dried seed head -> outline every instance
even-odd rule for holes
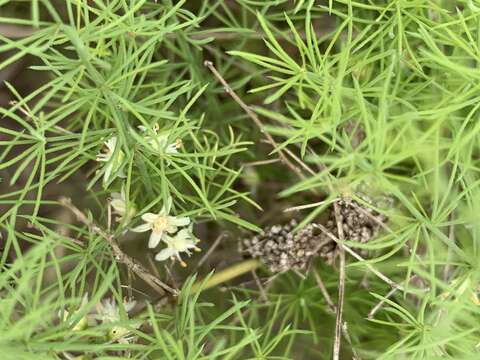
[[[313,225],[309,225],[295,233],[291,232],[297,225],[296,220],[291,220],[287,225],[275,225],[267,228],[261,233],[250,239],[245,239],[243,243],[246,252],[253,257],[262,259],[272,272],[284,272],[292,269],[299,270],[304,269],[307,265],[311,258],[317,251],[316,249],[323,236],[318,229],[315,229]]]
[[[275,225],[267,228],[259,234],[243,241],[244,251],[254,258],[259,258],[269,267],[272,272],[284,272],[292,269],[297,270],[305,269],[313,257],[319,256],[332,266],[338,253],[337,244],[325,233],[312,224],[306,226],[295,233],[291,232],[297,225],[297,220],[292,220],[284,225]],[[341,222],[344,234],[346,240],[362,243],[366,243],[378,234],[381,224],[385,223],[388,219],[370,208],[364,206],[352,199],[343,199],[336,201],[340,211]],[[331,234],[338,238],[338,230],[333,205],[328,209],[329,215],[324,225]],[[364,197],[364,201],[371,203],[370,198]],[[361,254],[365,255],[365,251],[360,251]]]

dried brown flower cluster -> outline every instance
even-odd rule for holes
[[[290,270],[301,270],[306,268],[312,258],[319,256],[332,266],[338,253],[338,246],[328,235],[314,224],[310,224],[294,233],[293,229],[297,226],[297,220],[291,220],[287,225],[275,225],[267,228],[261,233],[243,241],[244,249],[250,256],[261,259],[273,272],[284,272]],[[382,223],[388,221],[387,217],[351,199],[342,199],[337,201],[340,212],[345,239],[361,243],[366,243],[377,235]],[[332,235],[338,238],[338,231],[333,206],[328,209],[329,213],[328,218],[324,226]],[[364,197],[364,201],[371,202],[369,198]]]
[[[282,272],[294,269],[298,270],[305,268],[308,262],[318,251],[315,246],[321,240],[318,233],[319,230],[310,225],[293,234],[292,230],[297,226],[296,220],[292,220],[287,225],[275,225],[265,229],[263,232],[250,239],[245,239],[244,242],[245,249],[252,257],[261,259],[269,267],[272,272]]]

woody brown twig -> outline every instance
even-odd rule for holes
[[[343,222],[343,218],[338,207],[336,202],[334,202],[334,210],[339,238],[339,242],[341,246],[339,246],[340,269],[339,270],[339,282],[338,303],[336,309],[336,320],[335,335],[333,355],[333,360],[338,360],[340,356],[340,343],[341,339],[343,308],[345,292],[345,251],[343,247],[344,242],[345,238],[342,224]]]
[[[205,61],[204,64],[213,74],[217,79],[223,86],[227,94],[231,96],[234,101],[241,107],[254,122],[261,132],[265,137],[272,147],[278,151],[278,155],[283,163],[288,167],[298,176],[303,179],[305,179],[304,175],[297,166],[291,162],[285,154],[283,149],[279,149],[277,143],[273,138],[265,129],[263,124],[258,116],[233,90],[220,73],[216,69],[211,61]]]
[[[320,275],[316,269],[313,269],[313,273],[318,287],[322,293],[330,311],[333,313],[337,313],[337,309],[332,300],[326,288]],[[342,327],[342,332],[344,337],[350,345],[353,355],[353,360],[361,360],[358,354],[353,346],[351,338],[348,332],[347,326],[346,322],[343,322]]]
[[[366,261],[362,257],[343,243],[325,227],[322,225],[317,223],[312,225],[318,228],[323,232],[331,239],[336,242],[338,246],[358,260],[361,261]],[[370,271],[393,288],[404,291],[404,287],[398,284],[377,270],[371,265],[368,263],[364,264]]]
[[[163,282],[151,273],[141,264],[136,260],[124,253],[118,245],[113,235],[102,229],[91,220],[82,212],[72,204],[71,199],[65,197],[61,197],[58,202],[71,211],[76,216],[77,220],[85,225],[94,233],[100,236],[107,241],[117,262],[125,265],[131,271],[143,280],[159,294],[163,295],[168,292],[174,295],[178,294],[178,291]]]

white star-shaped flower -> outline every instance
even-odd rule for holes
[[[112,323],[120,321],[120,315],[119,308],[114,299],[110,298],[107,298],[96,304],[96,314],[95,318],[103,323]],[[124,309],[127,313],[133,309],[136,305],[136,301],[132,300],[124,299],[123,304]]]
[[[146,213],[142,215],[142,219],[145,223],[132,229],[135,232],[141,232],[152,231],[149,239],[148,246],[150,248],[155,248],[167,233],[175,233],[179,227],[188,225],[191,220],[187,217],[180,217],[170,216],[169,214],[171,207],[173,201],[169,197],[162,209],[158,214],[150,213]]]
[[[182,266],[185,268],[186,264],[181,258],[180,253],[185,252],[189,257],[191,254],[190,250],[201,251],[196,245],[199,241],[198,239],[194,237],[190,229],[182,229],[173,237],[166,235],[162,239],[168,246],[162,250],[155,256],[155,260],[159,261],[163,261],[169,258],[177,258]]]
[[[105,146],[100,153],[96,156],[96,161],[101,162],[107,162],[105,170],[103,182],[106,183],[110,180],[112,173],[118,173],[118,177],[126,177],[121,168],[123,161],[125,155],[124,155],[123,151],[119,150],[115,152],[117,145],[117,138],[115,135],[104,142]]]

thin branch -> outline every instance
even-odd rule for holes
[[[316,269],[313,269],[313,272],[317,285],[326,301],[329,309],[334,315],[337,310],[328,292],[320,275]],[[349,335],[346,322],[343,322],[342,328],[342,332],[344,337],[350,345],[351,350],[353,354],[353,360],[361,360],[358,354],[353,346],[350,335]]]
[[[216,239],[213,244],[209,247],[208,251],[204,254],[197,264],[195,268],[195,271],[202,265],[213,252],[217,247],[220,243],[223,238],[227,236],[227,233],[226,232],[222,232]]]
[[[361,360],[358,354],[355,349],[352,345],[352,341],[349,333],[348,330],[347,322],[343,322],[342,329],[343,334],[348,343],[350,344],[353,355],[352,358],[354,360]]]
[[[326,203],[328,202],[326,201],[328,200],[324,200],[324,201],[317,202],[309,204],[302,205],[288,208],[282,211],[285,212],[289,212],[301,210],[320,206]],[[339,199],[334,199],[333,201],[337,201]],[[328,201],[329,203],[330,202],[332,201]]]
[[[372,308],[367,317],[368,319],[372,319],[373,317],[383,305],[387,299],[388,299],[395,294],[394,293],[399,289],[397,288],[392,288],[382,300],[380,301]]]
[[[342,248],[351,255],[355,258],[360,261],[366,261],[361,256],[344,244],[321,224],[316,223],[312,226],[319,228],[323,232],[330,238],[338,244],[338,246]],[[404,287],[398,284],[377,270],[371,265],[369,263],[365,263],[365,266],[373,273],[382,280],[393,288],[397,288],[399,290],[404,291]]]
[[[156,265],[154,261],[153,255],[151,253],[147,253],[147,255],[146,255],[148,263],[152,273],[157,277],[160,277],[160,274]]]
[[[246,317],[250,312],[251,311],[251,307],[246,307],[241,313],[241,319],[239,316],[235,317],[231,323],[234,326],[238,324],[242,318]],[[271,278],[276,278],[277,275],[274,275],[265,281],[266,286],[263,286],[264,292],[266,295],[273,283],[271,280],[273,279]],[[256,301],[260,301],[264,303],[268,302],[268,296],[266,299],[262,297],[260,293],[259,296]]]
[[[368,314],[367,318],[370,319],[372,319],[374,315],[378,312],[385,302],[385,301],[394,295],[398,290],[398,288],[392,288],[383,299],[378,302],[371,310]]]
[[[313,273],[318,287],[322,293],[322,294],[325,299],[330,310],[334,313],[336,312],[336,308],[328,292],[320,275],[316,269],[313,269]]]
[[[271,135],[266,131],[264,126],[257,114],[236,94],[221,74],[220,74],[211,61],[205,61],[204,64],[212,73],[223,86],[226,93],[231,96],[234,101],[241,107],[254,122],[268,142],[278,154],[279,159],[302,180],[306,179],[300,168],[290,161],[286,154],[292,157],[299,165],[302,168],[312,175],[318,174],[292,152],[286,148],[281,149]],[[334,192],[334,189],[329,177],[327,176],[327,186],[330,192]],[[319,164],[320,171],[325,171],[329,174],[327,167],[323,164]],[[309,189],[312,193],[317,194],[316,189]],[[314,154],[313,150],[308,146],[309,151]]]
[[[260,131],[266,138],[273,148],[277,151],[281,161],[289,168],[298,176],[303,179],[305,179],[305,176],[297,166],[291,162],[285,154],[283,149],[279,149],[278,145],[271,135],[266,131],[263,124],[260,119],[257,115],[234,91],[219,72],[218,72],[211,61],[205,61],[204,64],[213,74],[217,79],[223,86],[226,92],[241,107],[253,121],[259,129]]]
[[[176,284],[175,278],[173,275],[172,271],[173,263],[169,264],[171,265],[164,264],[163,266],[171,282],[173,287],[177,289],[179,288],[177,282]]]
[[[255,166],[266,165],[278,162],[281,160],[277,158],[277,159],[262,160],[251,162],[243,163],[244,166]]]
[[[252,270],[251,273],[253,277],[260,292],[260,297],[262,300],[262,301],[266,303],[268,300],[267,292],[266,292],[265,288],[262,284],[256,272],[256,270]]]
[[[263,39],[267,37],[266,33],[262,31],[254,30],[249,31],[251,32],[246,32],[238,33],[240,32],[214,31],[200,31],[196,33],[190,35],[190,39],[197,40],[203,40],[211,38],[215,40],[236,40],[240,37],[251,39]],[[280,35],[275,36],[276,40],[280,42],[291,42],[295,41],[295,37],[291,32],[287,32]],[[299,31],[298,34],[299,38],[303,40],[307,39],[307,35],[305,31]],[[319,38],[325,34],[324,30],[322,31],[315,31],[316,36]],[[170,33],[169,35],[166,37],[170,37]]]
[[[334,202],[333,204],[339,238],[340,249],[339,254],[340,260],[339,279],[338,300],[338,304],[336,310],[336,321],[335,334],[333,354],[333,360],[339,360],[340,355],[341,339],[341,335],[343,320],[342,321],[345,290],[345,256],[344,243],[345,239],[343,229],[343,218],[340,212],[340,209],[337,202]]]
[[[87,218],[87,216],[71,203],[71,199],[64,197],[60,197],[59,203],[70,210],[75,215],[78,220],[89,228],[93,232],[105,239],[109,245],[116,261],[125,265],[134,273],[152,287],[157,292],[162,295],[167,291],[177,296],[178,291],[169,286],[152,274],[141,264],[136,260],[130,257],[122,251],[111,234],[102,229],[91,220]]]
[[[307,179],[300,169],[287,158],[284,152],[293,158],[299,165],[302,168],[312,175],[318,174],[303,161],[287,148],[280,149],[273,138],[265,129],[260,119],[257,115],[233,90],[221,74],[217,70],[211,61],[204,61],[204,65],[210,70],[217,79],[224,87],[225,92],[232,97],[235,102],[241,107],[254,122],[266,139],[277,152],[280,160],[302,180]],[[328,175],[330,175],[328,168],[323,164],[321,163],[316,165],[322,173],[323,170]],[[334,192],[334,188],[332,184],[329,176],[327,176],[327,186],[330,192]],[[308,149],[311,154],[315,155],[315,153],[309,145]],[[314,189],[309,190],[316,195],[317,191]]]
[[[295,154],[292,151],[285,147],[283,150],[291,157],[305,170],[312,175],[316,175],[316,172],[312,169],[303,161]],[[322,167],[322,171],[326,169],[325,167]]]
[[[303,161],[294,153],[289,149],[285,147],[281,149],[283,151],[293,159],[299,166],[301,168],[307,172],[311,175],[316,175],[317,173]],[[327,170],[325,166],[321,165],[320,167],[320,171],[323,171]],[[327,187],[328,185],[330,191],[333,191],[333,189],[330,182],[328,182]],[[306,178],[303,174],[303,173],[300,175],[296,173],[302,180]],[[261,142],[264,143],[269,143],[271,142],[266,139],[262,139]],[[315,194],[318,192],[314,189],[309,189],[309,191]],[[313,149],[312,151],[309,147],[309,151],[313,154]]]

